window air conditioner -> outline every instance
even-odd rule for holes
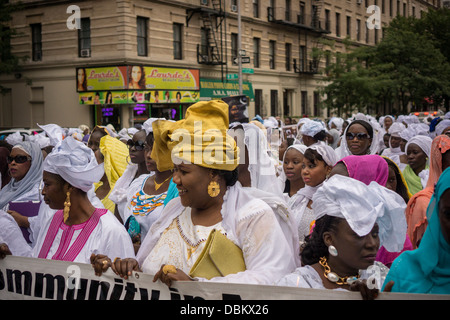
[[[91,50],[89,49],[81,49],[80,52],[80,57],[87,58],[85,57],[90,57],[91,55]]]

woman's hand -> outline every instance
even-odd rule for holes
[[[105,255],[97,254],[97,255],[93,253],[90,258],[90,261],[94,269],[95,273],[95,275],[100,276],[102,275],[102,273],[107,271],[107,270],[111,265],[111,259]]]
[[[363,300],[373,300],[377,298],[379,293],[379,290],[375,288],[376,289],[369,289],[365,280],[357,280],[350,285],[350,291],[358,291],[361,293]]]
[[[4,259],[6,256],[7,255],[12,255],[12,254],[7,244],[3,243],[0,243],[0,259]]]
[[[11,215],[19,226],[20,227],[29,228],[30,226],[27,215],[26,217],[16,211],[12,210],[8,210],[7,213]]]
[[[172,266],[167,265],[162,265],[160,270],[156,273],[154,277],[153,282],[156,282],[158,279],[164,283],[169,287],[172,285],[172,281],[192,281],[193,279],[189,277],[189,276],[179,269]]]
[[[114,273],[125,279],[129,279],[127,278],[132,275],[132,271],[142,272],[139,266],[139,265],[138,261],[132,258],[128,258],[124,259],[116,258],[112,263],[111,267]]]

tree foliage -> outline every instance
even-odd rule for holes
[[[424,103],[425,98],[431,99],[436,106],[450,95],[450,10],[446,9],[435,10],[431,11],[421,19],[396,17],[384,31],[384,38],[376,45],[371,47],[365,46],[352,48],[352,42],[345,41],[346,52],[342,53],[335,52],[331,54],[334,61],[325,69],[326,75],[322,80],[327,84],[319,90],[324,97],[323,106],[336,110],[339,115],[350,114],[357,110],[363,112],[382,113],[382,107],[387,103],[398,106],[397,112],[404,114],[408,112],[407,108],[410,103],[416,109]]]

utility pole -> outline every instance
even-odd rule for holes
[[[239,87],[239,95],[243,95],[243,88],[242,90],[243,85],[242,74],[242,46],[241,25],[241,11],[240,0],[237,0],[238,14],[238,67]]]

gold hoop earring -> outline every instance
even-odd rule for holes
[[[69,216],[70,209],[71,205],[70,198],[70,192],[68,191],[66,195],[66,201],[64,203],[64,208],[63,212],[64,214],[64,223],[66,222]]]
[[[220,192],[220,188],[219,184],[215,181],[210,181],[210,182],[208,186],[208,192],[209,196],[213,198],[218,196]]]

